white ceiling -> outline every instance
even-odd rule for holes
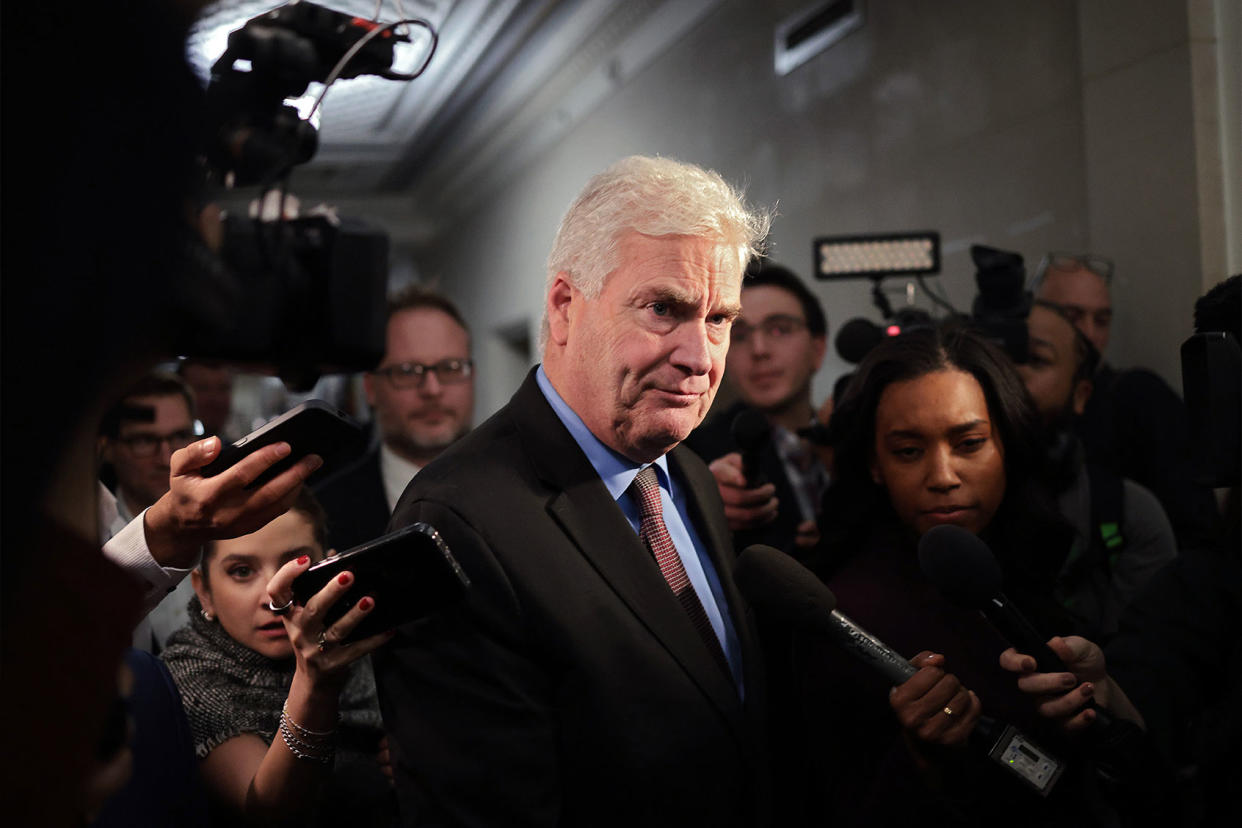
[[[554,144],[605,99],[702,19],[721,0],[402,0],[402,12],[394,0],[324,0],[319,4],[365,18],[387,22],[406,17],[426,19],[439,33],[439,45],[424,75],[408,83],[366,77],[337,82],[328,92],[321,108],[320,147],[314,160],[296,169],[290,187],[301,195],[340,203],[364,200],[406,213],[404,241],[415,244],[432,239],[445,226]],[[227,33],[251,17],[283,4],[257,0],[223,0],[206,8],[189,39],[190,61],[203,78],[225,46]],[[398,51],[397,68],[413,67],[424,58],[428,40],[414,28],[415,43]]]

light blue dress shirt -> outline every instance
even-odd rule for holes
[[[666,455],[649,464],[656,466],[661,492],[663,518],[688,577],[698,596],[724,652],[740,696],[743,692],[740,646],[730,616],[719,608],[727,605],[717,573],[689,518],[685,493],[669,473]],[[626,493],[638,472],[644,468],[607,447],[593,434],[553,387],[540,365],[536,373],[537,384],[559,418],[581,448],[637,534],[641,519],[637,505]]]

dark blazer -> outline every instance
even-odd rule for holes
[[[697,457],[680,447],[670,454],[670,470],[687,488],[693,521],[720,577],[741,646],[746,701],[705,647],[648,553],[587,459],[540,392],[532,372],[507,406],[424,468],[396,506],[392,528],[423,520],[437,528],[473,583],[465,605],[405,629],[373,659],[405,823],[448,825],[734,826],[766,824],[768,792],[762,664],[747,611],[731,579],[732,548],[713,478]]]
[[[383,485],[379,461],[379,448],[375,447],[353,465],[333,475],[315,488],[315,494],[328,515],[329,544],[340,553],[384,534],[390,517]]]
[[[737,552],[753,544],[762,544],[774,547],[800,558],[804,557],[804,550],[799,549],[795,543],[797,528],[802,519],[793,488],[773,442],[769,440],[760,454],[760,469],[766,481],[775,485],[775,495],[779,502],[776,520],[763,526],[733,533]],[[684,443],[708,463],[726,454],[739,450],[732,436],[732,424],[735,417],[747,407],[740,402],[711,418],[688,437]]]

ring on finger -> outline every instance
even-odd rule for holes
[[[320,631],[318,638],[318,650],[321,652],[325,652],[329,647],[334,646],[336,642],[331,641],[326,638],[326,631]]]
[[[950,706],[946,706],[943,708],[943,712],[946,716],[951,717],[954,715],[954,712]]]
[[[281,606],[275,606],[270,597],[267,605],[269,610],[276,615],[281,616],[288,614],[293,603],[293,598],[291,597],[288,602]]]

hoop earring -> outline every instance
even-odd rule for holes
[[[201,615],[206,621],[210,622],[214,621],[214,615],[205,609],[200,610]]]

